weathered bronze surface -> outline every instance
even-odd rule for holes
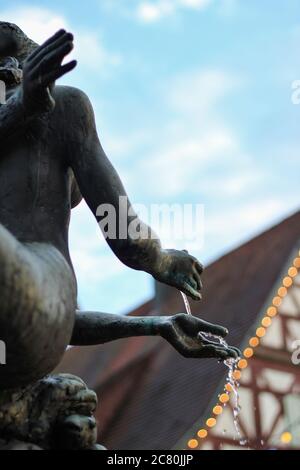
[[[129,212],[123,213],[118,204],[120,196],[127,197],[118,175],[102,149],[96,130],[93,109],[87,96],[80,90],[70,87],[56,85],[55,81],[76,67],[75,61],[62,65],[63,60],[73,49],[73,36],[62,29],[41,46],[34,43],[16,25],[0,22],[0,78],[6,85],[6,103],[0,106],[0,324],[0,339],[6,342],[7,356],[6,365],[0,365],[0,444],[1,448],[34,448],[101,449],[96,444],[96,424],[92,416],[96,406],[96,397],[79,378],[67,375],[53,376],[48,375],[59,363],[68,344],[79,345],[99,344],[125,337],[143,335],[161,335],[186,357],[215,357],[223,359],[238,354],[235,349],[213,344],[199,336],[199,332],[210,332],[224,337],[226,329],[183,314],[170,317],[131,318],[96,312],[77,312],[77,293],[76,280],[69,253],[68,232],[71,210],[84,198],[98,221],[97,208],[102,204],[112,204],[127,227],[134,220],[143,231],[148,230],[149,238],[107,239],[109,246],[120,260],[131,268],[148,272],[157,280],[176,287],[196,300],[200,300],[202,265],[185,251],[164,250],[149,228],[139,220],[128,201]]]

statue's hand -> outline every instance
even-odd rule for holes
[[[203,336],[202,333],[210,333],[218,336],[225,337],[228,332],[224,327],[208,323],[196,317],[185,314],[178,314],[171,317],[160,317],[162,322],[159,328],[160,335],[165,339],[183,356],[189,358],[210,358],[214,357],[223,360],[230,358],[238,358],[242,354],[237,348],[224,346],[215,342],[210,341]]]
[[[181,251],[175,250],[162,250],[159,256],[154,269],[153,275],[155,279],[161,282],[175,287],[195,300],[201,300],[201,290],[202,288],[201,275],[203,271],[203,267],[199,261],[188,253],[186,250]]]
[[[72,70],[77,65],[76,61],[72,61],[64,65],[62,63],[64,57],[70,53],[73,48],[73,35],[63,30],[60,30],[32,53],[25,62],[23,70],[23,101],[25,106],[34,111],[38,110],[43,112],[53,110],[55,103],[51,93],[51,88],[56,80]]]

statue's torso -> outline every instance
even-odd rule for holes
[[[47,242],[59,249],[69,261],[68,240],[68,228],[72,203],[72,185],[74,188],[74,177],[68,166],[65,155],[67,143],[64,137],[68,133],[66,129],[68,125],[67,110],[60,102],[63,98],[58,95],[55,111],[48,115],[31,122],[30,126],[20,130],[19,134],[10,139],[2,148],[0,159],[0,223],[22,242]]]
[[[19,254],[15,256],[13,241],[8,238],[8,243],[2,240],[7,253],[4,257],[6,265],[2,266],[1,289],[0,333],[7,346],[7,366],[0,368],[0,389],[13,388],[31,383],[47,374],[58,364],[71,337],[74,323],[76,304],[76,283],[69,254],[68,241],[68,230],[71,209],[80,199],[74,190],[76,186],[73,174],[67,162],[67,148],[69,128],[68,114],[70,111],[64,100],[64,89],[57,91],[55,111],[32,122],[29,127],[19,129],[18,134],[1,144],[0,161],[0,224],[19,241],[25,244]],[[27,336],[23,342],[24,330]],[[26,275],[27,263],[29,271]]]

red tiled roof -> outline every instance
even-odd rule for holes
[[[158,338],[130,338],[106,345],[89,348],[74,348],[68,352],[59,369],[63,371],[79,375],[99,394],[100,404],[97,414],[100,425],[100,441],[110,448],[119,449],[171,449],[178,441],[203,415],[211,399],[216,395],[218,387],[225,375],[225,367],[214,360],[204,360],[184,359],[166,343]],[[193,313],[206,320],[226,326],[230,331],[228,342],[240,347],[256,324],[258,316],[300,238],[300,211],[283,222],[219,259],[206,268],[203,278],[204,283],[203,300],[200,304],[192,302]],[[182,299],[176,290],[166,287],[160,287],[163,304],[162,308],[165,313],[175,313],[183,310]],[[138,315],[145,314],[154,308],[156,302],[152,301],[140,307]]]

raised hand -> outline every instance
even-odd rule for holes
[[[70,53],[73,48],[73,35],[64,30],[60,30],[32,53],[26,61],[23,68],[23,84],[22,88],[24,105],[36,109],[46,111],[50,111],[55,107],[55,102],[51,93],[51,89],[55,81],[76,67],[77,62],[73,60],[66,64],[62,65],[63,59]]]
[[[236,348],[224,345],[208,340],[203,333],[209,333],[223,338],[229,333],[224,327],[206,322],[196,317],[185,314],[178,314],[170,317],[161,317],[161,324],[159,328],[160,335],[165,339],[182,355],[187,358],[217,358],[223,360],[231,358],[235,359],[241,356],[241,352]]]
[[[201,275],[203,271],[203,267],[199,261],[188,253],[186,250],[181,251],[175,250],[162,250],[154,269],[153,276],[159,281],[177,288],[195,300],[201,300],[201,290],[202,288]]]

